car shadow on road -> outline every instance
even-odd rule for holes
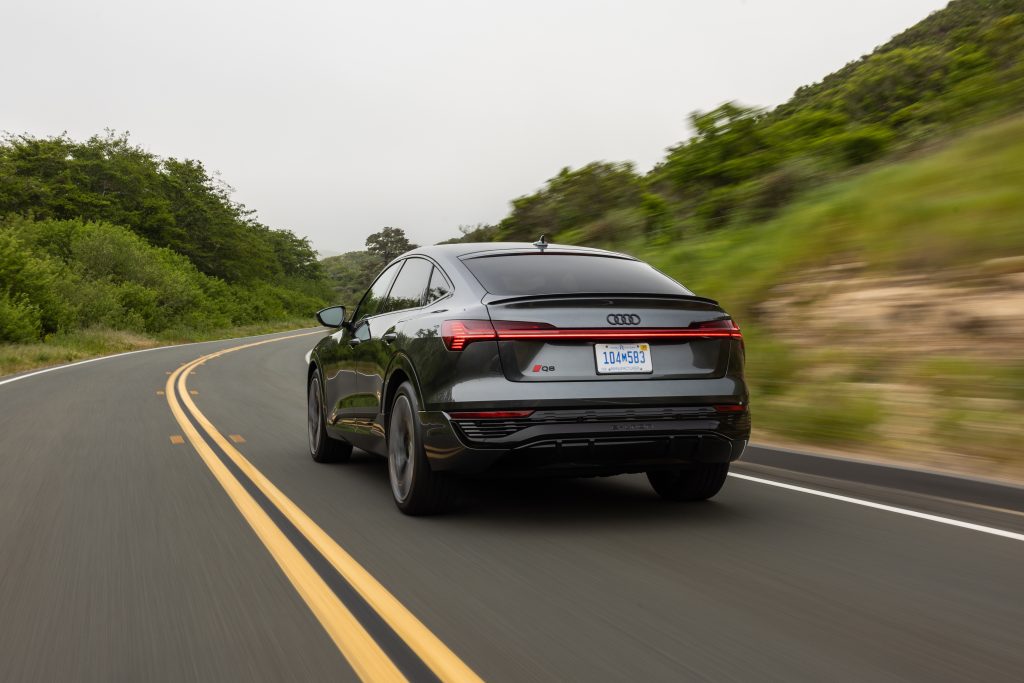
[[[663,525],[677,527],[681,522],[701,525],[732,524],[754,516],[751,510],[734,499],[728,500],[729,481],[717,499],[696,503],[675,503],[661,500],[650,487],[643,474],[585,478],[546,478],[466,479],[460,481],[458,501],[448,513],[427,519],[438,524],[490,523],[499,522],[504,526],[578,526],[643,523],[645,528]],[[386,461],[379,457],[357,452],[349,463],[343,466],[347,476],[365,478],[365,486],[379,488],[382,494],[390,495]]]
[[[450,515],[457,518],[467,518],[477,521],[493,521],[522,526],[544,525],[575,526],[643,523],[644,527],[667,525],[677,526],[681,523],[732,523],[743,516],[743,511],[730,504],[715,500],[697,503],[674,503],[661,500],[649,486],[644,475],[622,475],[616,477],[488,480],[465,481],[460,502]]]

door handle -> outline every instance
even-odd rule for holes
[[[381,338],[385,343],[389,344],[397,340],[398,334],[394,332],[386,332]]]

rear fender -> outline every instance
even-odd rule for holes
[[[407,377],[415,392],[417,401],[422,408],[423,400],[418,376],[410,359],[403,353],[397,353],[392,359],[387,370],[380,403],[382,409],[377,418],[383,429],[385,424],[392,400],[400,382],[395,381],[397,373],[402,373]]]

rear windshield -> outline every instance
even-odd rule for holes
[[[463,262],[489,293],[500,295],[582,294],[594,293],[692,294],[687,289],[645,263],[621,258],[579,254],[510,254],[468,259]]]

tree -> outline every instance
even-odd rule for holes
[[[553,236],[563,231],[581,227],[598,220],[611,211],[636,207],[640,201],[641,191],[640,179],[631,163],[593,162],[575,170],[565,167],[541,189],[533,194],[512,200],[512,213],[501,222],[498,233],[501,239],[525,241],[533,241],[543,234]]]
[[[102,221],[126,227],[156,246],[167,247],[188,257],[202,272],[231,282],[280,281],[282,277],[317,281],[321,277],[314,253],[307,241],[288,231],[273,230],[257,221],[254,212],[231,198],[232,188],[197,160],[161,158],[130,142],[127,134],[108,132],[77,143],[66,135],[47,138],[18,135],[0,136],[0,216],[13,215],[29,216],[38,219]]]
[[[405,252],[418,247],[408,240],[402,228],[386,227],[380,231],[367,237],[365,244],[367,252],[381,260],[381,265],[390,261]]]

